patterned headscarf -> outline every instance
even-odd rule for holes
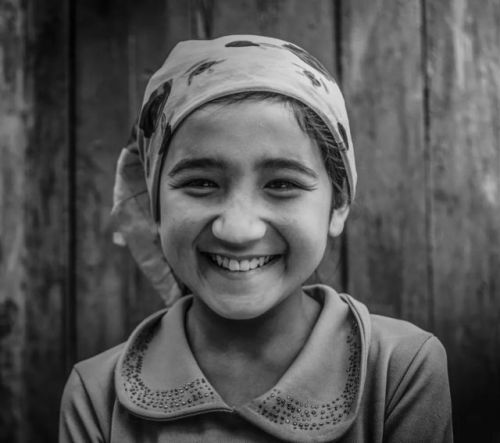
[[[161,67],[151,78],[147,86],[139,117],[128,144],[122,151],[118,162],[114,193],[114,205],[112,213],[120,236],[128,245],[136,261],[168,304],[174,301],[182,292],[162,253],[156,225],[159,218],[159,184],[162,166],[172,135],[186,117],[199,107],[218,98],[242,92],[273,92],[293,98],[306,105],[318,114],[330,130],[343,162],[346,171],[349,202],[354,198],[357,178],[352,142],[344,99],[334,79],[318,60],[296,45],[278,39],[251,35],[232,35],[210,40],[196,40],[181,42],[171,52]]]

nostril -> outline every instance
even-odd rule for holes
[[[223,228],[223,221],[221,217],[218,218],[213,221],[212,226],[212,231],[215,236],[219,238],[224,229]]]

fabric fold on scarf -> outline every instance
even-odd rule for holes
[[[114,204],[111,214],[115,230],[119,234],[122,244],[126,244],[137,264],[164,301],[167,306],[172,305],[183,293],[182,285],[176,280],[163,254],[156,224],[150,214],[150,201],[144,177],[143,165],[137,146],[137,134],[135,126],[131,137],[126,147],[122,149],[118,160],[113,195]]]

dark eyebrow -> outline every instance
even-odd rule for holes
[[[266,159],[259,163],[259,167],[265,169],[285,169],[298,172],[306,175],[314,179],[318,179],[318,175],[316,171],[304,165],[298,161],[289,159],[281,158],[274,158],[270,159]]]
[[[180,160],[172,169],[168,174],[171,178],[178,174],[186,170],[195,169],[223,169],[227,167],[226,163],[224,161],[214,158],[204,157],[199,158],[189,158]]]

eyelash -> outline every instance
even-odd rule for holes
[[[179,189],[192,187],[195,188],[205,188],[218,187],[217,183],[212,180],[203,178],[193,178],[195,179],[178,180],[180,181],[175,180],[170,183],[170,187],[173,189]],[[212,186],[206,186],[206,184],[214,185]]]
[[[194,179],[188,181],[180,186],[181,187],[189,187],[206,188],[210,188],[219,186],[213,181],[208,179]],[[208,184],[212,185],[214,186],[205,186]]]
[[[285,191],[294,190],[303,190],[310,191],[315,189],[315,187],[311,186],[291,180],[285,179],[276,179],[269,182],[266,186],[271,189],[281,190]],[[277,187],[269,186],[272,184],[279,184],[282,186],[275,186]]]
[[[267,182],[263,189],[267,189],[275,195],[280,194],[283,196],[288,193],[289,194],[295,191],[311,191],[317,188],[316,187],[288,179],[274,179]],[[210,193],[215,189],[220,187],[214,180],[200,178],[198,179],[190,179],[183,182],[170,184],[173,189],[190,189],[196,192],[201,192],[203,196]]]

